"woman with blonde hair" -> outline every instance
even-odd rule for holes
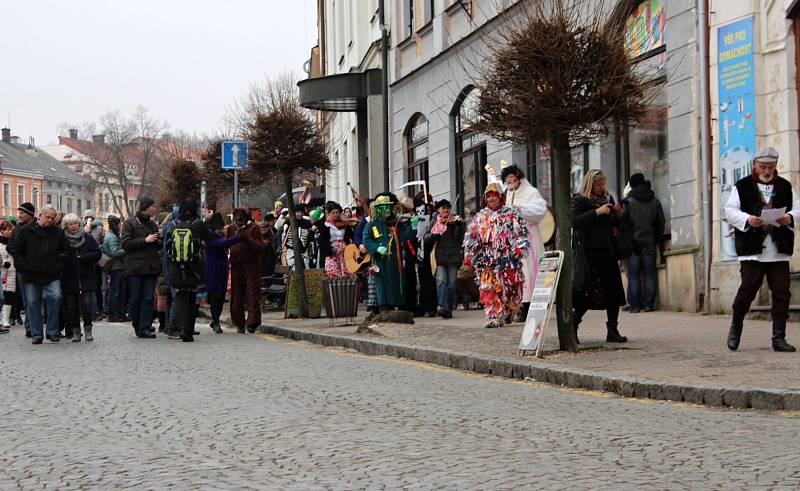
[[[623,343],[628,340],[618,332],[618,320],[619,308],[626,303],[618,262],[615,256],[613,245],[614,229],[618,226],[623,213],[622,208],[607,191],[605,175],[599,169],[592,169],[587,172],[582,182],[579,192],[573,195],[571,202],[571,209],[573,217],[573,289],[574,327],[577,339],[578,327],[587,310],[607,310],[607,342]]]

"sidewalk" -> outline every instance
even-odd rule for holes
[[[590,311],[580,329],[581,350],[578,354],[559,353],[555,321],[549,325],[543,359],[516,355],[523,324],[518,324],[498,329],[484,329],[482,311],[457,310],[453,319],[417,318],[414,325],[384,324],[376,328],[383,336],[355,335],[356,326],[329,327],[329,319],[284,320],[281,313],[265,313],[263,332],[327,345],[348,347],[369,354],[399,356],[437,364],[515,378],[527,378],[574,387],[604,390],[627,396],[683,401],[718,406],[746,408],[800,410],[800,353],[774,353],[771,348],[771,324],[767,321],[746,320],[742,342],[738,352],[730,352],[725,344],[730,317],[669,312],[621,313],[619,330],[630,339],[625,345],[605,344],[605,312]],[[787,341],[800,346],[800,328],[791,322],[787,329]]]

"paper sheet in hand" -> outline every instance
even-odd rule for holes
[[[778,225],[777,220],[782,217],[785,213],[786,207],[775,209],[763,209],[760,216],[762,219],[765,225]]]

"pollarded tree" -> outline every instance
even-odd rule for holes
[[[603,8],[606,2],[581,0],[535,0],[518,4],[505,12],[506,24],[491,44],[492,55],[483,69],[478,87],[481,91],[477,111],[480,120],[476,123],[478,129],[498,139],[525,144],[549,141],[555,156],[554,203],[557,232],[557,247],[566,254],[558,290],[557,315],[560,346],[562,350],[577,351],[577,344],[572,326],[572,273],[570,197],[571,143],[590,142],[607,135],[615,125],[621,128],[634,123],[644,114],[646,103],[641,79],[636,74],[626,49],[624,26],[624,10]]]
[[[251,87],[250,103],[244,131],[249,146],[249,164],[252,171],[266,179],[281,179],[287,197],[293,196],[293,181],[299,176],[309,172],[316,174],[331,167],[327,147],[319,125],[313,113],[301,107],[299,103],[296,77],[290,74],[284,74],[275,78],[268,79],[261,85]],[[293,240],[295,262],[294,271],[301,317],[307,317],[308,311],[303,270],[301,241]],[[298,223],[295,218],[293,199],[287,200],[293,237],[299,237]]]

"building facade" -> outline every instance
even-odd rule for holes
[[[730,229],[720,216],[731,185],[749,171],[749,157],[759,146],[770,145],[781,151],[780,172],[800,188],[800,143],[798,139],[798,68],[797,0],[727,0],[723,4],[710,0],[593,0],[596,9],[614,9],[625,18],[627,48],[636,69],[645,78],[650,109],[644,119],[630,130],[617,130],[596,144],[576,144],[573,148],[572,184],[575,190],[590,167],[604,170],[613,196],[620,197],[631,173],[641,172],[650,180],[667,216],[666,241],[658,256],[659,300],[660,307],[693,312],[704,308],[716,312],[729,310],[739,281],[737,259],[731,255]],[[520,166],[552,205],[552,168],[548,142],[533,142],[526,147],[498,141],[472,130],[481,68],[514,8],[525,8],[527,0],[496,2],[473,0],[386,0],[386,23],[390,31],[389,62],[390,189],[403,196],[417,191],[402,184],[423,179],[434,198],[449,198],[466,218],[479,209],[488,163],[498,170],[501,160]],[[320,33],[321,41],[349,28],[338,24],[336,18],[326,18]],[[710,157],[710,200],[703,203],[703,153]],[[698,5],[706,8],[709,58],[701,56],[699,39],[705,35]],[[360,170],[362,154],[356,153],[348,170],[341,170],[345,178]],[[369,126],[367,149],[381,142],[377,126]],[[702,115],[708,109],[711,123],[709,140],[703,141]],[[330,185],[330,198],[349,201],[340,184]],[[367,158],[367,173],[379,173],[376,158]],[[708,86],[701,78],[703,63],[709,72]],[[713,223],[703,222],[703,210],[710,210]],[[712,262],[706,266],[703,253],[711,249]],[[800,272],[800,260],[794,259],[791,270]],[[335,142],[336,136],[328,126],[328,137]],[[704,94],[711,103],[703,108]]]
[[[16,215],[20,203],[31,202],[38,209],[45,204],[49,204],[66,213],[74,212],[81,215],[83,206],[91,207],[94,189],[90,180],[78,174],[36,146],[31,141],[27,144],[20,144],[17,137],[11,137],[11,129],[3,128],[0,144],[0,176],[2,180],[2,187],[0,191],[0,216]]]

